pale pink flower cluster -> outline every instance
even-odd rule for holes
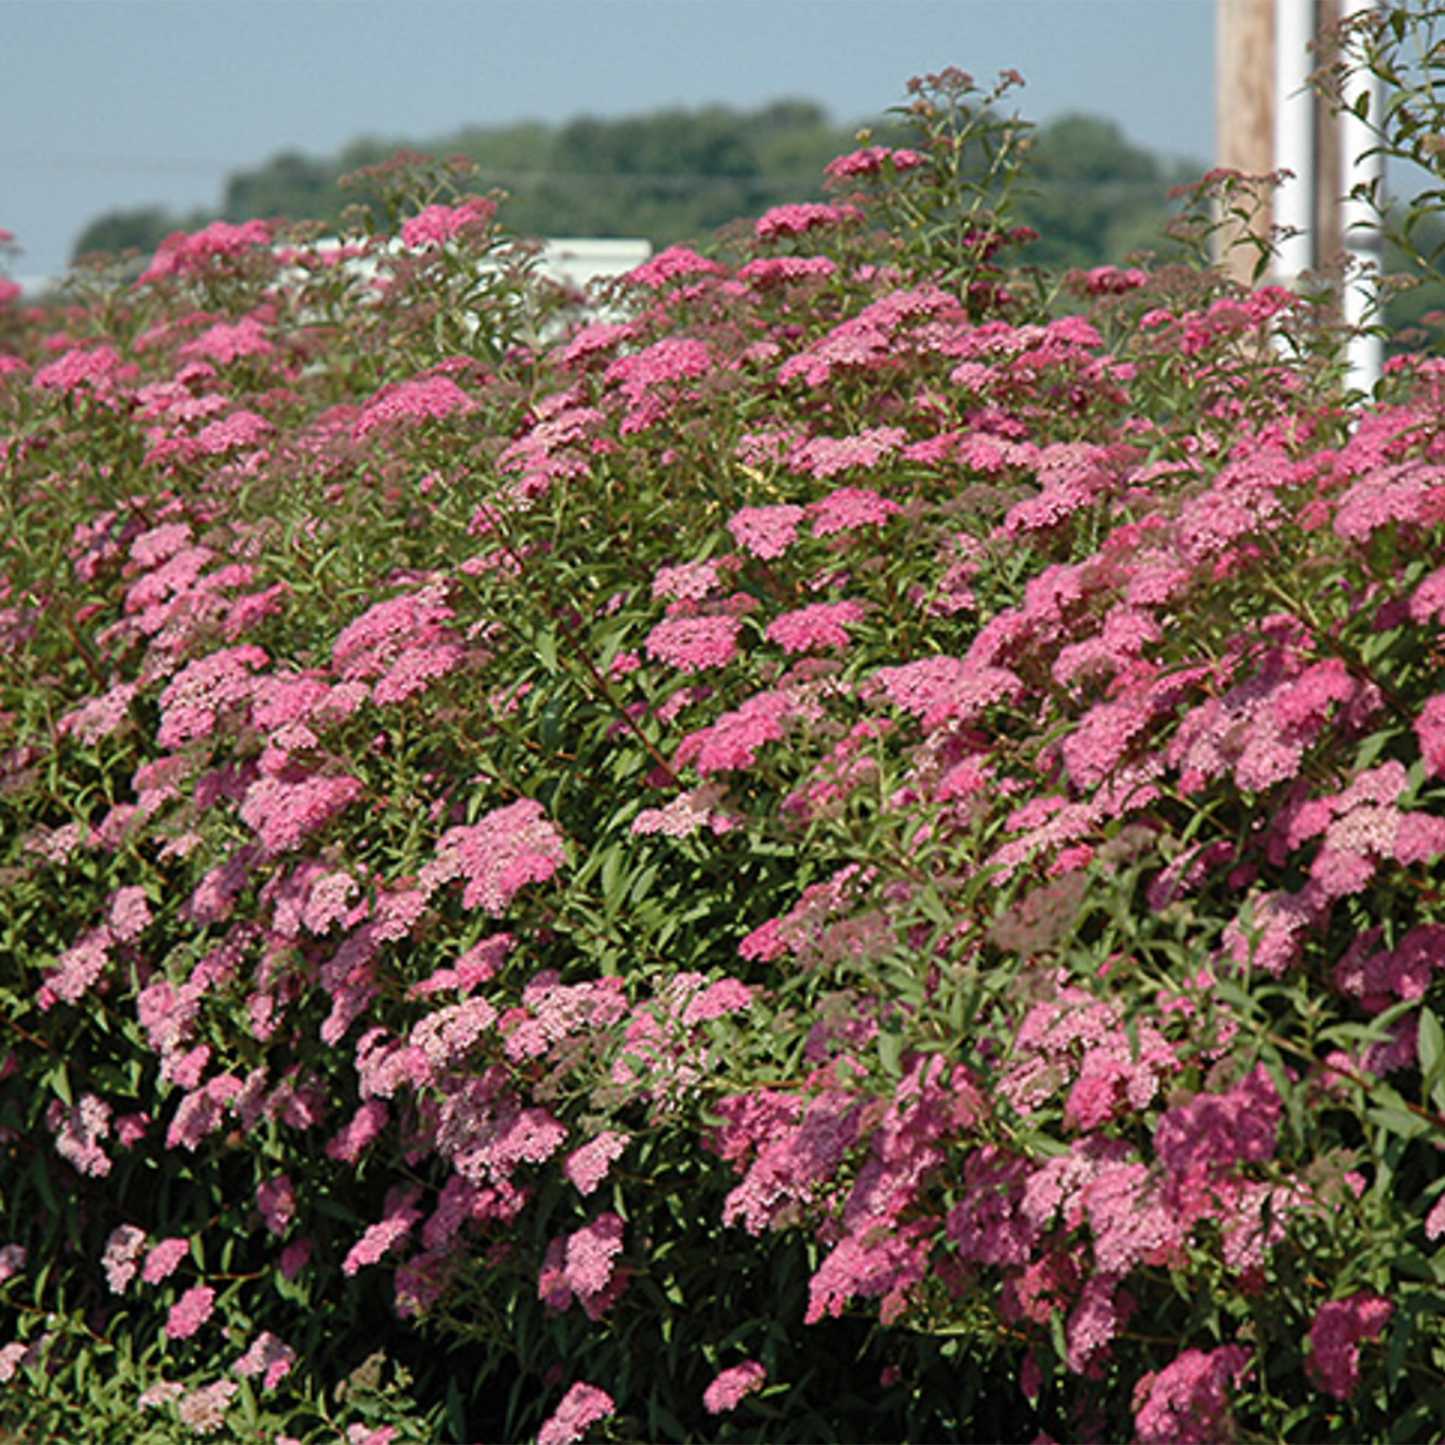
[[[464,416],[476,409],[478,403],[448,376],[436,375],[426,378],[409,380],[390,385],[368,401],[353,427],[353,435],[357,441],[364,441],[377,431],[397,426],[417,426],[455,416]]]
[[[950,720],[968,724],[978,720],[989,707],[1016,700],[1023,692],[1023,684],[1016,674],[1007,668],[977,665],[950,656],[935,656],[876,671],[872,679],[893,705],[918,717],[925,729],[931,730]]]
[[[462,1063],[481,1037],[491,1031],[499,1016],[495,1007],[485,999],[473,998],[445,1006],[428,1015],[413,1026],[410,1036],[410,1045],[424,1053],[434,1077],[440,1078],[449,1069]]]
[[[39,1363],[42,1357],[45,1336],[32,1342],[13,1341],[0,1347],[0,1384],[9,1384],[20,1369],[33,1367]]]
[[[12,1243],[0,1247],[0,1284],[12,1278],[24,1269],[27,1261],[27,1251],[24,1245]]]
[[[660,835],[676,838],[692,836],[704,828],[720,835],[731,830],[736,822],[733,816],[718,809],[726,791],[720,783],[712,782],[681,794],[661,807],[642,810],[633,821],[630,831],[635,835]]]
[[[110,1292],[121,1295],[140,1269],[140,1257],[145,1247],[146,1233],[135,1225],[123,1224],[115,1228],[107,1239],[102,1258],[102,1265]]]
[[[583,1438],[589,1426],[606,1418],[614,1412],[615,1405],[611,1396],[604,1391],[589,1384],[578,1382],[569,1389],[557,1409],[540,1428],[537,1437],[537,1445],[572,1445]]]
[[[587,1143],[572,1151],[564,1161],[564,1172],[571,1183],[585,1196],[592,1194],[606,1178],[613,1164],[625,1151],[629,1141],[628,1136],[611,1130],[604,1130]]]
[[[166,1336],[172,1340],[183,1340],[192,1337],[211,1317],[214,1307],[216,1292],[211,1286],[197,1285],[188,1289],[169,1309],[165,1329]]]
[[[275,432],[275,425],[255,412],[245,409],[239,409],[225,417],[210,422],[196,434],[190,446],[178,445],[173,449],[161,447],[153,449],[151,455],[154,460],[163,460],[169,455],[186,456],[190,455],[217,456],[244,448],[255,447]]]
[[[761,1388],[766,1383],[767,1373],[765,1367],[756,1361],[748,1361],[721,1371],[704,1391],[703,1404],[708,1413],[715,1415],[733,1410],[745,1397]]]
[[[791,504],[743,508],[734,514],[727,525],[738,546],[753,556],[767,561],[780,557],[795,541],[799,525],[806,515],[804,508]]]
[[[115,733],[131,719],[131,705],[139,692],[138,684],[122,682],[117,684],[99,697],[89,699],[62,717],[58,724],[58,731],[63,735],[74,735],[84,742],[92,744]]]
[[[364,786],[358,778],[344,775],[311,775],[289,780],[278,777],[262,777],[248,788],[239,810],[242,821],[252,828],[268,853],[277,854],[292,851],[304,840],[324,827],[364,792]]]
[[[169,1277],[190,1252],[190,1242],[184,1238],[175,1237],[160,1241],[148,1251],[142,1269],[142,1281],[147,1284],[158,1284]]]
[[[815,535],[823,537],[856,530],[863,527],[882,526],[890,517],[901,511],[899,504],[870,490],[848,487],[836,490],[809,507]]]
[[[56,1151],[81,1174],[104,1178],[112,1169],[112,1161],[101,1146],[111,1133],[112,1108],[103,1100],[87,1091],[70,1107],[57,1098],[48,1106],[45,1117],[47,1126],[56,1137]]]
[[[550,970],[534,975],[522,993],[522,1008],[511,1010],[503,1021],[506,1056],[515,1062],[544,1056],[564,1039],[582,1033],[601,1033],[627,1015],[628,1007],[624,979],[612,974],[595,981],[564,985],[556,971]]]
[[[223,1379],[185,1394],[179,1401],[178,1412],[181,1420],[195,1435],[206,1436],[214,1434],[224,1426],[226,1410],[239,1387],[235,1381]]]
[[[423,866],[417,882],[428,895],[448,880],[464,878],[463,906],[470,909],[479,907],[493,916],[501,916],[517,893],[529,883],[548,881],[566,861],[562,836],[535,800],[521,799],[489,813],[475,825],[462,825],[448,830],[438,841],[435,859]]]
[[[768,624],[765,634],[768,640],[777,643],[789,654],[818,650],[847,648],[851,640],[848,628],[862,619],[865,610],[861,604],[851,599],[834,603],[815,603],[778,615]]]
[[[539,1278],[538,1297],[552,1308],[564,1310],[576,1300],[590,1319],[599,1319],[617,1300],[625,1279],[616,1270],[617,1258],[623,1247],[625,1227],[621,1217],[611,1211],[602,1213],[595,1221],[570,1235],[551,1241]]]
[[[698,562],[662,567],[654,574],[651,592],[652,597],[702,601],[720,589],[720,578],[718,564],[710,559]]]
[[[789,466],[795,471],[807,473],[821,479],[831,478],[839,473],[853,469],[870,469],[883,459],[898,452],[908,441],[908,433],[903,427],[878,427],[844,437],[812,436],[794,448],[788,459]],[[827,535],[823,528],[818,527],[818,535]],[[896,503],[888,506],[896,511]],[[835,525],[831,531],[842,530]]]
[[[249,700],[255,687],[254,670],[268,665],[269,655],[258,646],[246,644],[213,652],[189,664],[167,685],[160,698],[161,718],[156,740],[162,748],[175,749],[190,741],[210,735],[221,718]]]
[[[421,1190],[410,1187],[395,1192],[395,1197],[388,1197],[384,1218],[368,1227],[362,1236],[352,1247],[343,1261],[342,1270],[347,1277],[354,1275],[363,1267],[376,1263],[406,1238],[421,1217],[421,1211],[414,1206]]]
[[[110,950],[114,941],[110,928],[105,924],[88,931],[60,955],[53,970],[47,973],[37,993],[37,1003],[42,1010],[47,1010],[58,1001],[76,1003],[102,980],[110,963]]]

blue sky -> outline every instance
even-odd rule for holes
[[[1213,140],[1214,0],[450,0],[7,0],[0,8],[0,227],[13,231],[23,249],[15,275],[54,274],[64,267],[78,232],[101,212],[156,203],[178,209],[218,204],[227,174],[289,149],[327,156],[362,134],[418,144],[470,125],[636,114],[667,106],[724,103],[744,110],[784,96],[816,100],[842,124],[861,124],[904,99],[908,77],[955,65],[986,81],[1012,67],[1026,78],[1013,108],[1034,121],[1079,111],[1113,118],[1135,144],[1209,165]]]

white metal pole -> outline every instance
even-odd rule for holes
[[[1315,95],[1308,82],[1312,68],[1310,46],[1318,30],[1317,0],[1275,0],[1275,71],[1274,150],[1276,168],[1289,172],[1274,195],[1274,220],[1277,230],[1275,265],[1276,278],[1281,284],[1296,287],[1302,274],[1319,264],[1315,240],[1315,202],[1317,187]]]
[[[1383,343],[1380,336],[1361,333],[1361,325],[1379,320],[1375,315],[1378,279],[1384,258],[1380,218],[1369,197],[1383,202],[1384,162],[1374,127],[1380,123],[1385,97],[1379,78],[1362,71],[1350,78],[1341,117],[1342,196],[1342,226],[1347,264],[1342,305],[1344,322],[1351,328],[1348,356],[1348,383],[1351,389],[1369,396],[1382,373]],[[1376,12],[1377,0],[1346,0],[1341,10],[1347,26]],[[1348,65],[1359,61],[1358,49],[1351,44],[1344,57]],[[1364,118],[1356,114],[1355,107],[1362,95],[1368,96]]]

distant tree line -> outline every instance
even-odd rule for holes
[[[713,106],[612,119],[581,117],[558,126],[534,122],[466,130],[428,142],[360,138],[329,159],[289,151],[228,178],[219,210],[180,214],[156,207],[111,212],[97,218],[80,236],[75,254],[151,252],[168,233],[222,219],[234,222],[271,217],[334,223],[366,193],[338,185],[341,179],[407,149],[470,157],[481,167],[480,184],[506,192],[505,221],[518,234],[541,236],[640,236],[658,247],[684,241],[699,243],[738,218],[756,216],[777,203],[818,198],[826,162],[858,145],[858,130],[839,125],[812,101],[781,100],[748,112]],[[1031,134],[1030,190],[1016,197],[1015,219],[1041,234],[1031,256],[1042,266],[1084,266],[1120,261],[1138,249],[1159,249],[1173,185],[1197,178],[1197,167],[1172,164],[1129,143],[1115,124],[1099,117],[1074,115],[1038,127]],[[885,118],[871,128],[875,143],[902,142],[902,131]]]

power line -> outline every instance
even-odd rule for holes
[[[103,171],[108,173],[125,172],[224,175],[236,169],[236,162],[182,157],[141,157],[101,153],[20,151],[0,150],[0,166],[42,170],[69,169]]]

